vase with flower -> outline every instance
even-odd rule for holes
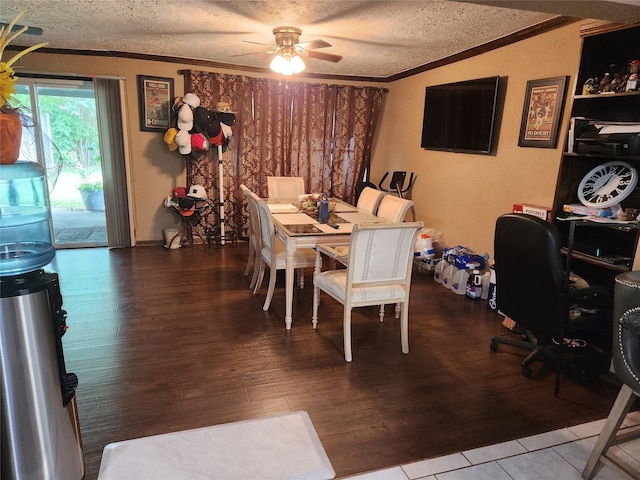
[[[19,157],[22,132],[22,124],[19,114],[19,110],[11,105],[10,101],[15,93],[15,84],[17,77],[12,65],[26,54],[36,49],[47,45],[47,43],[41,43],[27,48],[21,51],[5,62],[3,56],[6,47],[20,34],[27,30],[26,26],[12,32],[15,25],[25,12],[23,11],[15,17],[11,23],[0,28],[0,164],[15,163]]]

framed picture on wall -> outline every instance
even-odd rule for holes
[[[568,76],[528,81],[527,84],[518,145],[524,147],[555,148],[561,119]]]
[[[174,80],[170,78],[166,78],[138,75],[138,93],[140,124],[141,131],[163,131],[169,129],[172,102],[174,97]]]

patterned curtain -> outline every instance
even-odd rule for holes
[[[236,114],[236,123],[230,143],[222,155],[222,170],[225,228],[225,236],[234,231],[237,235],[246,235],[246,218],[248,218],[248,209],[239,188],[241,172],[240,151],[244,136],[242,118],[247,118],[251,111],[251,85],[246,77],[194,71],[183,71],[185,86],[185,93],[191,92],[200,98],[200,105],[210,110],[214,110],[217,103],[223,101],[229,103]],[[188,232],[188,236],[192,237],[194,233],[210,240],[214,239],[221,233],[219,199],[219,165],[218,148],[212,147],[198,158],[187,157],[187,187],[193,184],[203,185],[210,200],[210,208],[200,212],[199,216],[191,221],[189,225],[192,231]]]
[[[299,84],[289,88],[294,92],[293,115],[293,121],[291,127],[291,141],[288,161],[291,165],[291,176],[302,176],[305,180],[305,192],[325,192],[331,194],[331,185],[333,126],[336,103],[336,89],[332,86],[321,84]]]
[[[228,102],[237,119],[228,149],[222,154],[225,231],[240,237],[248,236],[248,209],[239,186],[244,184],[264,199],[267,195],[266,176],[303,176],[307,192],[325,192],[349,202],[355,201],[355,185],[361,181],[370,161],[372,141],[386,90],[380,88],[301,83],[187,70],[183,72],[186,92],[191,92],[199,97],[201,106],[213,111],[219,101]],[[203,185],[212,201],[211,207],[191,223],[192,232],[213,240],[220,229],[218,173],[219,169],[218,152],[214,147],[207,152],[195,159],[188,157],[187,170],[187,183]]]
[[[342,199],[348,203],[354,204],[356,194],[355,187],[363,179],[365,171],[369,169],[373,141],[379,113],[382,104],[385,91],[381,89],[346,86],[337,86],[337,100],[336,104],[331,173],[331,195]]]

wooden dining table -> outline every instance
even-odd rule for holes
[[[286,306],[285,313],[285,326],[287,330],[291,329],[295,270],[294,265],[294,254],[298,248],[313,248],[320,244],[348,244],[354,224],[371,223],[387,223],[385,220],[337,199],[330,199],[331,210],[327,224],[320,222],[316,213],[306,213],[299,210],[295,201],[287,201],[279,200],[268,203],[274,222],[276,236],[284,243],[286,250],[285,287]]]

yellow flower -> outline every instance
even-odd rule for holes
[[[14,39],[28,29],[26,25],[12,34],[11,31],[17,21],[24,15],[25,11],[21,11],[11,22],[8,26],[0,27],[0,106],[4,105],[7,101],[15,92],[15,82],[17,78],[14,71],[11,66],[24,55],[32,51],[47,45],[47,42],[38,44],[27,48],[19,52],[6,62],[2,61],[2,57],[5,49]]]
[[[8,66],[5,62],[0,62],[0,105],[5,104],[15,93],[15,82],[16,80],[15,73],[12,68]]]

